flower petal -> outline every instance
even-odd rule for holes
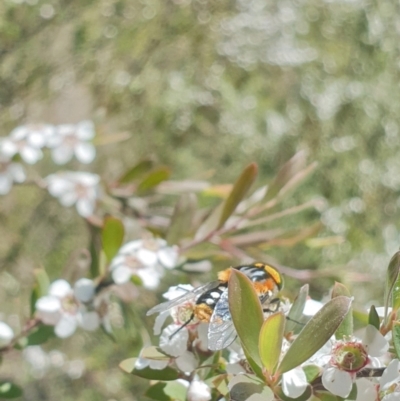
[[[10,176],[6,173],[2,173],[1,175],[0,173],[0,195],[4,195],[8,194],[11,189],[12,185],[12,180]]]
[[[70,336],[75,332],[77,325],[77,321],[75,317],[76,316],[67,315],[63,315],[60,320],[56,325],[54,330],[56,335],[61,338],[66,338]]]
[[[127,283],[130,279],[132,275],[132,270],[125,266],[119,266],[112,270],[112,275],[113,281],[117,284],[122,284]]]
[[[294,398],[298,398],[303,394],[306,389],[308,385],[306,376],[302,368],[298,367],[283,374],[282,379],[282,388],[283,392],[287,397]]]
[[[151,268],[145,268],[139,269],[136,273],[137,275],[142,281],[143,286],[148,289],[154,289],[158,287],[160,281],[160,277],[162,276],[158,270],[150,267]]]
[[[80,278],[74,285],[74,293],[76,298],[82,302],[86,303],[92,300],[95,294],[95,285],[93,281],[89,279],[85,278]]]
[[[168,310],[162,312],[156,317],[153,329],[154,335],[160,335],[163,324],[164,326],[165,321],[170,315],[170,311]]]
[[[177,357],[183,354],[187,349],[187,344],[189,336],[188,330],[186,328],[182,328],[179,332],[176,331],[182,327],[179,325],[171,324],[163,330],[159,340],[159,344],[161,349],[166,353],[174,357]]]
[[[10,344],[12,340],[14,337],[14,333],[12,329],[6,323],[2,322],[0,322],[0,348],[4,347]]]
[[[187,394],[187,400],[190,401],[207,401],[211,400],[211,391],[210,387],[204,382],[199,380],[194,379],[189,386]]]
[[[56,147],[51,150],[51,155],[53,160],[56,164],[61,165],[65,164],[71,160],[73,156],[73,150],[71,147],[61,144],[60,146]]]
[[[369,380],[365,378],[361,378],[356,381],[357,389],[357,397],[355,401],[376,401],[377,397],[377,394],[376,385]]]
[[[367,325],[362,341],[363,344],[367,350],[368,354],[374,357],[380,356],[387,352],[389,348],[389,343],[384,337],[375,327],[371,325]]]
[[[76,204],[76,208],[79,214],[83,217],[89,217],[93,215],[95,207],[95,200],[86,198],[82,198],[77,200]]]
[[[350,394],[352,387],[352,378],[348,372],[342,371],[333,367],[329,367],[323,372],[322,379],[322,383],[325,388],[333,394],[345,398]]]
[[[54,297],[62,298],[71,293],[71,287],[69,283],[65,280],[61,279],[55,281],[50,285],[49,290],[49,295],[56,296]]]
[[[141,263],[145,266],[152,266],[156,264],[157,262],[157,255],[155,252],[148,250],[144,248],[142,248],[137,251],[137,257]]]
[[[96,150],[94,146],[90,143],[87,143],[83,142],[76,145],[75,150],[75,155],[78,160],[82,163],[87,164],[91,163],[94,159],[96,155]]]
[[[398,359],[393,359],[389,364],[383,373],[382,376],[379,381],[380,383],[381,388],[385,388],[386,387],[394,381],[399,379],[399,377],[400,363]]]
[[[176,366],[177,364],[178,369],[185,373],[190,373],[194,371],[198,366],[198,362],[193,353],[189,351],[185,351],[184,353],[177,358],[175,360]]]
[[[168,269],[173,269],[171,268],[177,267],[176,266],[178,259],[178,254],[177,250],[171,247],[167,247],[160,249],[157,253],[158,258],[162,266]]]
[[[79,322],[81,327],[85,330],[89,331],[93,331],[99,328],[100,324],[100,318],[97,312],[93,311],[89,311],[91,312],[85,312],[80,315],[80,317]]]

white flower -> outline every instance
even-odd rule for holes
[[[339,341],[334,344],[331,355],[331,358],[322,375],[322,383],[326,389],[335,395],[345,398],[349,395],[354,381],[355,381],[357,372],[361,371],[366,365],[377,362],[372,358],[381,356],[388,350],[389,346],[388,342],[374,326],[368,324],[362,342],[357,340],[345,341]]]
[[[389,364],[378,381],[378,385],[370,380],[363,378],[357,380],[357,396],[356,401],[400,401],[400,363],[398,359],[394,359]]]
[[[97,198],[99,197],[99,185],[100,177],[97,175],[85,172],[60,172],[62,173],[52,174],[45,179],[48,185],[48,190],[51,195],[58,198],[61,204],[66,207],[72,206],[74,203],[79,214],[84,217],[90,217],[94,212],[96,205]]]
[[[287,372],[282,375],[282,389],[284,394],[288,397],[293,398],[297,398],[301,396],[304,392],[308,386],[307,379],[305,373],[301,367],[297,367]]]
[[[190,383],[187,394],[187,400],[190,401],[207,401],[211,400],[211,390],[209,386],[203,381],[202,381],[197,377],[195,377],[191,383]]]
[[[19,153],[22,159],[29,164],[34,164],[41,159],[43,155],[41,150],[46,144],[49,138],[53,134],[54,127],[48,125],[40,124],[38,125],[27,125],[18,127],[13,130],[10,135],[2,140],[1,147],[1,153],[6,156],[12,158],[15,154]]]
[[[129,242],[122,247],[112,261],[110,267],[113,279],[116,284],[122,284],[128,282],[132,276],[136,276],[140,278],[144,287],[149,289],[153,289],[157,287],[161,278],[164,274],[164,268],[172,268],[176,266],[178,258],[178,254],[175,248],[167,246],[166,241],[161,239],[148,239],[144,240],[137,240]]]
[[[81,279],[76,282],[73,290],[67,281],[60,279],[51,284],[49,290],[49,295],[39,298],[36,303],[37,316],[41,319],[44,324],[55,326],[55,333],[58,337],[65,338],[73,334],[78,326],[88,331],[92,331],[98,328],[100,324],[100,317],[96,311],[88,309],[85,304],[93,300],[95,284],[90,280],[86,279]]]
[[[49,139],[48,146],[52,148],[51,153],[54,162],[59,165],[64,164],[70,161],[74,154],[79,161],[86,164],[90,163],[94,160],[96,153],[95,147],[89,141],[95,136],[94,126],[91,121],[83,121],[75,125],[71,124],[61,125],[57,126],[54,135]]]
[[[12,341],[14,337],[14,333],[12,329],[5,323],[0,321],[0,348],[2,348],[8,346]]]
[[[169,324],[162,332],[159,341],[159,345],[162,351],[169,355],[174,357],[178,357],[182,355],[187,349],[187,345],[189,338],[189,332],[187,328],[180,325],[174,324]]]
[[[3,156],[0,156],[0,195],[6,195],[10,191],[12,186],[14,182],[21,183],[25,181],[26,177],[24,170],[21,164],[12,162],[11,160]]]

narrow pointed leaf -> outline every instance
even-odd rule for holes
[[[387,324],[387,315],[388,309],[394,288],[399,276],[400,266],[400,250],[394,254],[389,263],[386,276],[386,281],[384,295],[384,305],[385,309],[384,316],[384,323]],[[396,297],[393,297],[392,307],[393,305],[393,308],[396,303],[397,307],[400,299],[395,299],[399,296],[396,291]]]
[[[188,234],[191,228],[192,224],[192,220],[196,209],[197,201],[195,194],[191,193],[181,195],[181,196],[175,206],[170,225],[167,234],[166,239],[168,243],[172,245],[177,243]]]
[[[237,206],[245,196],[248,192],[250,188],[255,180],[257,176],[258,168],[255,163],[252,163],[245,168],[240,176],[235,183],[227,199],[225,200],[218,226],[218,228],[222,227],[235,210]]]
[[[195,235],[195,239],[198,240],[205,238],[207,238],[212,232],[216,231],[218,227],[218,223],[220,219],[221,214],[223,210],[224,203],[221,203],[214,209],[212,211],[199,227]]]
[[[277,370],[280,373],[284,373],[300,365],[313,355],[317,351],[330,339],[344,319],[350,308],[352,300],[344,296],[338,296],[327,303],[313,316],[296,338],[282,360]]]
[[[335,334],[336,339],[341,340],[346,336],[349,336],[353,334],[353,320],[352,309],[351,307],[345,318],[336,331]],[[336,282],[333,289],[332,294],[332,299],[338,296],[342,296],[351,297],[351,295],[349,291],[343,284]]]
[[[122,245],[124,237],[124,228],[123,223],[118,219],[110,216],[105,218],[104,223],[102,231],[102,243],[104,252],[106,256],[108,262],[110,262],[117,253],[119,249]]]
[[[150,160],[142,160],[134,166],[125,172],[117,181],[121,184],[126,184],[138,179],[144,176],[153,166],[153,162]]]
[[[259,335],[263,322],[263,313],[260,301],[252,283],[247,276],[239,271],[232,269],[228,285],[229,297],[229,306],[235,328],[245,351],[254,361],[258,366],[262,366],[258,349]]]
[[[163,166],[154,169],[146,175],[143,179],[138,185],[137,189],[138,193],[143,193],[153,188],[162,182],[168,179],[169,178],[171,173],[169,168],[167,167],[163,167]]]
[[[399,358],[400,360],[400,322],[396,321],[398,322],[394,322],[392,328],[392,333],[393,343],[397,358]]]
[[[268,317],[264,322],[261,329],[259,339],[259,349],[260,357],[264,367],[269,374],[273,374],[281,353],[285,323],[285,316],[281,311]]]
[[[317,162],[314,162],[308,166],[294,175],[281,189],[278,194],[278,197],[281,199],[289,193],[291,192],[297,187],[315,170],[317,166]]]
[[[298,295],[294,301],[291,307],[287,317],[287,321],[285,327],[285,334],[292,332],[297,332],[302,327],[301,322],[303,316],[303,312],[308,295],[309,287],[308,283],[307,285],[302,286],[300,290]]]
[[[370,309],[368,317],[368,324],[372,325],[373,326],[377,329],[379,330],[380,324],[380,319],[378,314],[374,305],[373,304],[370,308]]]
[[[296,154],[287,162],[282,166],[275,178],[268,188],[265,196],[263,201],[267,202],[275,197],[284,186],[296,173],[304,168],[306,160],[304,150]]]
[[[180,375],[176,370],[172,368],[167,366],[166,368],[159,370],[152,369],[148,367],[141,369],[136,369],[135,365],[137,358],[130,358],[120,362],[119,366],[122,370],[133,375],[150,380],[156,380],[169,381],[178,379]]]

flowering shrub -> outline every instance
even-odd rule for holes
[[[77,330],[94,331],[101,328],[113,338],[113,326],[110,314],[113,298],[122,303],[138,303],[138,289],[149,293],[158,289],[163,281],[177,281],[165,294],[169,307],[160,311],[154,322],[154,335],[159,337],[156,346],[151,345],[151,338],[143,335],[143,347],[138,356],[121,362],[122,370],[151,381],[145,396],[155,400],[289,400],[328,400],[335,399],[388,401],[399,399],[399,325],[397,321],[399,253],[392,259],[388,271],[384,317],[380,318],[373,306],[368,314],[358,313],[358,322],[353,322],[352,298],[344,285],[336,284],[330,300],[323,305],[308,298],[308,287],[303,285],[297,298],[289,299],[277,293],[282,287],[280,272],[290,275],[294,272],[267,255],[266,249],[275,244],[291,246],[314,236],[320,228],[320,223],[306,227],[268,229],[270,222],[319,206],[316,200],[285,208],[282,201],[315,169],[315,163],[307,165],[304,152],[299,152],[281,168],[272,182],[255,189],[257,165],[251,162],[233,184],[222,186],[193,180],[173,181],[168,168],[147,160],[140,161],[114,180],[106,180],[94,172],[76,170],[60,171],[56,167],[74,159],[89,166],[97,153],[92,142],[95,135],[94,123],[84,121],[74,125],[27,125],[16,128],[0,142],[0,195],[8,194],[14,184],[34,184],[59,200],[60,208],[74,206],[90,231],[90,243],[87,250],[90,268],[69,279],[58,278],[51,283],[44,268],[35,269],[35,281],[31,296],[31,316],[20,329],[13,329],[5,322],[0,322],[0,353],[5,357],[12,349],[25,349],[25,355],[31,355],[31,346],[39,346],[55,336],[63,339],[72,336]],[[252,263],[256,258],[277,266],[250,274],[251,269],[227,269],[220,274],[217,281],[199,287],[199,281],[209,282],[211,276],[204,278],[212,269],[213,263],[222,260],[226,267]],[[56,171],[42,179],[32,167],[48,155],[55,163]],[[0,385],[0,398],[12,398],[21,395],[21,389],[8,380]],[[213,197],[215,202],[204,202],[204,197]]]

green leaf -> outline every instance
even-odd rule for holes
[[[145,395],[151,399],[158,401],[185,401],[186,399],[187,389],[182,383],[172,381],[167,383],[160,383],[162,382],[157,383],[148,389]]]
[[[384,323],[387,324],[387,313],[393,291],[393,287],[394,288],[399,276],[400,264],[400,250],[394,254],[389,263],[387,271],[384,295],[384,305],[385,309],[384,316]],[[392,302],[392,306],[394,310],[398,310],[400,299],[400,295],[397,290],[396,293],[393,297]]]
[[[296,338],[287,352],[284,356],[277,370],[280,373],[284,373],[300,365],[308,359],[326,343],[335,332],[346,316],[350,308],[352,300],[344,296],[339,296],[332,299],[319,310],[310,320]]]
[[[396,321],[394,321],[392,327],[392,331],[393,343],[397,357],[398,358],[400,359],[400,322]]]
[[[198,240],[205,238],[211,233],[217,229],[221,214],[222,214],[224,203],[222,203],[212,210],[212,211],[208,216],[203,222],[197,230],[195,235],[195,239]]]
[[[175,206],[171,221],[166,237],[167,242],[171,245],[177,244],[183,238],[189,233],[192,225],[192,220],[196,209],[197,201],[196,194],[190,193],[181,195],[181,196]]]
[[[319,401],[339,401],[339,398],[336,396],[330,393],[324,392],[317,392],[316,390],[315,395]]]
[[[98,277],[100,274],[100,264],[99,255],[102,249],[101,244],[101,228],[89,225],[90,236],[91,234],[89,248],[91,258],[90,271],[91,277],[94,278]]]
[[[35,282],[37,283],[38,287],[38,296],[41,297],[47,295],[50,284],[50,280],[46,272],[43,268],[38,268],[40,269],[34,269]]]
[[[149,160],[142,160],[134,166],[125,172],[117,181],[121,184],[127,184],[144,176],[153,166],[153,161]]]
[[[265,368],[269,374],[273,374],[281,353],[285,324],[285,316],[281,311],[268,317],[264,322],[261,329],[259,339],[259,351],[261,360]]]
[[[42,344],[47,341],[51,338],[55,337],[54,330],[54,326],[50,326],[42,324],[37,327],[35,331],[34,331],[25,338],[27,343],[23,346],[38,345]]]
[[[174,400],[181,401],[186,401],[187,389],[184,385],[178,382],[168,382],[165,387],[164,390],[165,394],[169,397],[171,401],[176,401]]]
[[[23,392],[21,388],[13,383],[8,381],[0,381],[0,398],[5,399],[9,399],[16,398],[22,396]]]
[[[164,390],[167,384],[163,382],[159,382],[152,386],[146,391],[145,396],[153,400],[158,401],[171,401],[169,396],[165,394]]]
[[[268,387],[254,375],[247,374],[243,375],[237,375],[231,379],[228,386],[230,390],[230,399],[234,401],[245,401],[250,398],[255,400],[270,401],[274,400],[274,395],[271,389]]]
[[[232,269],[228,285],[229,297],[229,306],[235,328],[240,339],[244,350],[258,366],[262,366],[258,348],[259,334],[264,321],[262,307],[258,296],[254,288],[252,283],[246,275],[237,270]]]
[[[171,358],[165,354],[161,352],[159,348],[154,346],[150,346],[145,348],[141,351],[141,357],[143,358],[155,360],[166,360]]]
[[[148,191],[169,178],[171,173],[169,168],[164,166],[162,166],[152,170],[152,171],[148,173],[138,185],[137,190],[138,193],[143,193]]]
[[[306,159],[304,151],[301,151],[296,154],[288,161],[281,167],[272,183],[270,184],[266,193],[263,201],[267,202],[275,197],[279,192],[295,175],[297,173],[305,167]]]
[[[224,373],[213,378],[212,378],[211,382],[214,388],[221,394],[225,397],[229,392],[228,384],[232,377],[232,375]]]
[[[299,294],[294,301],[287,316],[287,321],[285,327],[285,334],[298,331],[297,329],[303,326],[299,324],[303,317],[303,312],[308,295],[309,287],[308,283],[300,288]]]
[[[305,373],[308,384],[309,383],[313,382],[320,374],[321,373],[321,369],[319,366],[315,365],[305,365],[307,366],[303,366],[303,370]]]
[[[380,324],[380,319],[378,314],[374,305],[371,305],[368,317],[368,324],[372,325],[373,326],[377,329],[379,330]]]
[[[36,309],[35,305],[37,300],[41,297],[47,295],[49,286],[50,286],[50,281],[45,270],[42,268],[34,269],[35,282],[31,293],[30,302],[30,307],[31,315],[34,315]]]
[[[341,340],[346,336],[349,336],[353,334],[353,320],[352,309],[351,307],[345,318],[336,331],[335,334],[336,339]],[[345,296],[350,298],[351,296],[349,291],[343,284],[336,282],[333,289],[332,294],[332,298],[340,296]]]
[[[102,246],[109,263],[117,253],[119,249],[122,245],[124,237],[124,227],[122,221],[116,218],[111,216],[107,216],[104,221],[102,232]]]
[[[147,367],[143,369],[136,369],[135,366],[137,358],[130,358],[120,362],[119,366],[122,370],[133,375],[150,380],[155,380],[170,381],[178,379],[180,376],[179,372],[172,368],[167,366],[167,367],[161,370],[157,370]]]
[[[257,176],[258,168],[255,163],[250,163],[243,171],[240,176],[235,183],[228,197],[225,201],[218,225],[218,228],[222,227],[235,210],[237,206],[240,202],[245,196],[254,182]]]

